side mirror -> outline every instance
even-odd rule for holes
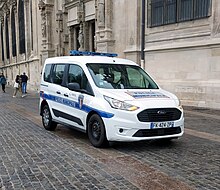
[[[75,91],[79,91],[80,90],[80,86],[79,83],[73,82],[75,83],[68,83],[67,86],[69,90]]]

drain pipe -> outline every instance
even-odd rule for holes
[[[145,0],[142,0],[142,16],[141,20],[142,18],[141,25],[141,66],[144,70],[145,68],[145,55],[144,51],[145,47]]]

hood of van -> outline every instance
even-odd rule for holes
[[[125,89],[127,90],[117,89],[113,89],[109,90],[103,89],[103,95],[122,101],[124,101],[133,105],[140,107],[144,106],[143,105],[152,107],[168,107],[177,106],[179,105],[179,101],[177,97],[173,94],[164,90],[160,89],[151,90],[145,89],[144,90],[140,89],[133,90]]]

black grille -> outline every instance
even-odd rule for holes
[[[152,129],[142,129],[137,131],[133,136],[134,137],[148,137],[159,136],[172,135],[181,133],[181,128],[179,127],[171,127],[173,128]]]
[[[139,121],[144,122],[153,122],[170,121],[179,120],[181,116],[181,111],[175,108],[158,108],[154,109],[147,109],[141,112],[137,115]]]

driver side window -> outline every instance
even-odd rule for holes
[[[68,83],[78,83],[80,87],[80,89],[86,90],[86,91],[91,93],[92,91],[91,87],[85,74],[83,70],[80,66],[76,65],[71,65],[73,64],[69,65],[68,78],[67,77]]]
[[[133,87],[141,88],[145,88],[148,87],[149,83],[148,81],[144,80],[144,78],[142,74],[141,76],[139,72],[138,71],[138,70],[132,68],[128,68],[127,71],[130,85]]]

